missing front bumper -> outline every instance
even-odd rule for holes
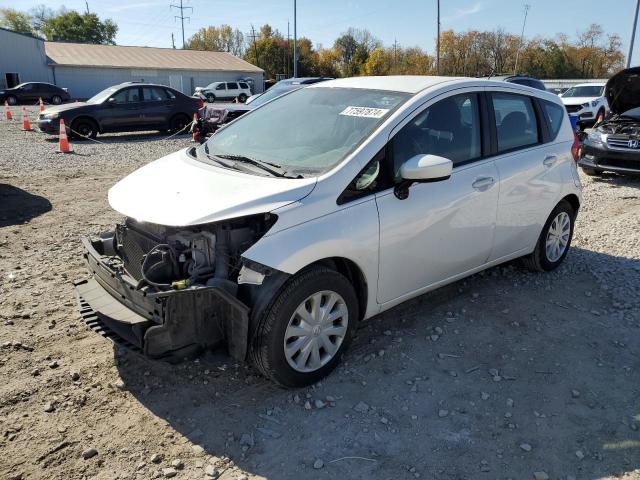
[[[153,358],[181,355],[186,351],[213,348],[226,344],[229,353],[234,359],[245,360],[248,338],[248,307],[229,293],[217,287],[194,287],[189,289],[152,293],[138,289],[134,281],[110,265],[109,255],[104,255],[105,238],[94,242],[83,237],[84,255],[92,275],[89,279],[76,283],[76,291],[82,317],[89,327],[116,342],[139,351]]]

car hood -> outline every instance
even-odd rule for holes
[[[610,111],[615,114],[621,114],[635,108],[640,107],[640,66],[623,70],[610,78],[605,87],[605,96],[609,104]]]
[[[45,114],[56,113],[60,113],[72,110],[82,109],[82,108],[91,106],[94,104],[89,104],[85,102],[74,102],[72,103],[62,104],[60,105],[47,107],[42,113]]]
[[[187,153],[191,149],[185,149],[157,160],[137,170],[120,181],[109,190],[108,199],[113,209],[136,220],[167,226],[194,226],[236,217],[269,212],[299,200],[311,193],[317,183],[315,178],[294,179],[253,175],[208,164],[197,160]]]
[[[596,100],[597,99],[601,97],[598,97],[561,97],[561,99],[564,105],[579,105]]]
[[[218,102],[220,103],[212,103],[205,105],[205,109],[216,111],[247,111],[252,109],[251,105],[247,105],[242,103],[224,103]]]

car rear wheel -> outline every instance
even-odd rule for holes
[[[54,105],[59,105],[62,103],[62,99],[61,96],[57,95],[53,95],[51,99],[51,103]]]
[[[17,104],[17,99],[15,96],[11,95],[9,95],[6,99],[8,104],[13,106]]]
[[[92,120],[88,118],[82,118],[74,121],[71,126],[72,132],[71,131],[72,136],[79,138],[87,138],[95,139],[98,132],[98,128],[96,123]]]
[[[184,130],[187,125],[189,124],[190,120],[185,114],[179,114],[172,117],[169,124],[170,126],[170,131],[175,133],[176,132]]]
[[[549,217],[543,228],[533,253],[523,258],[524,264],[530,269],[536,271],[551,271],[558,267],[562,262],[568,253],[572,238],[576,213],[570,203],[563,199],[555,208]]]
[[[243,93],[241,93],[238,97],[239,102],[241,103],[245,103],[247,99],[247,95]]]
[[[208,103],[212,103],[215,102],[216,98],[214,94],[210,93],[207,93],[205,96]]]
[[[250,351],[251,361],[264,376],[285,387],[302,387],[316,382],[328,375],[338,364],[343,353],[348,347],[358,319],[358,304],[354,288],[345,276],[326,267],[313,267],[296,275],[287,283],[258,320]]]

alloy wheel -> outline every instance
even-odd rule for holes
[[[560,212],[553,220],[550,224],[546,239],[546,245],[545,250],[547,258],[550,262],[555,262],[559,260],[566,251],[570,236],[571,230],[571,220],[569,216],[566,212]]]
[[[338,293],[331,291],[322,291],[313,294],[306,298],[296,309],[289,321],[284,336],[284,351],[287,362],[296,371],[306,373],[316,371],[328,363],[337,353],[347,333],[348,319],[348,309],[345,301]]]

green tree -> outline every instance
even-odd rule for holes
[[[33,19],[30,15],[24,12],[21,12],[12,8],[2,8],[0,11],[0,27],[1,27],[18,32],[25,33],[35,33],[32,23]]]
[[[242,56],[244,53],[244,37],[241,31],[234,29],[228,25],[221,25],[220,27],[210,26],[199,30],[193,36],[189,38],[185,45],[185,49],[220,51],[228,52],[237,56]]]
[[[96,14],[89,13],[81,14],[72,10],[63,12],[43,20],[42,30],[47,40],[54,40],[100,44],[115,44],[115,37],[118,30],[117,26],[112,20],[108,19],[101,21]]]

